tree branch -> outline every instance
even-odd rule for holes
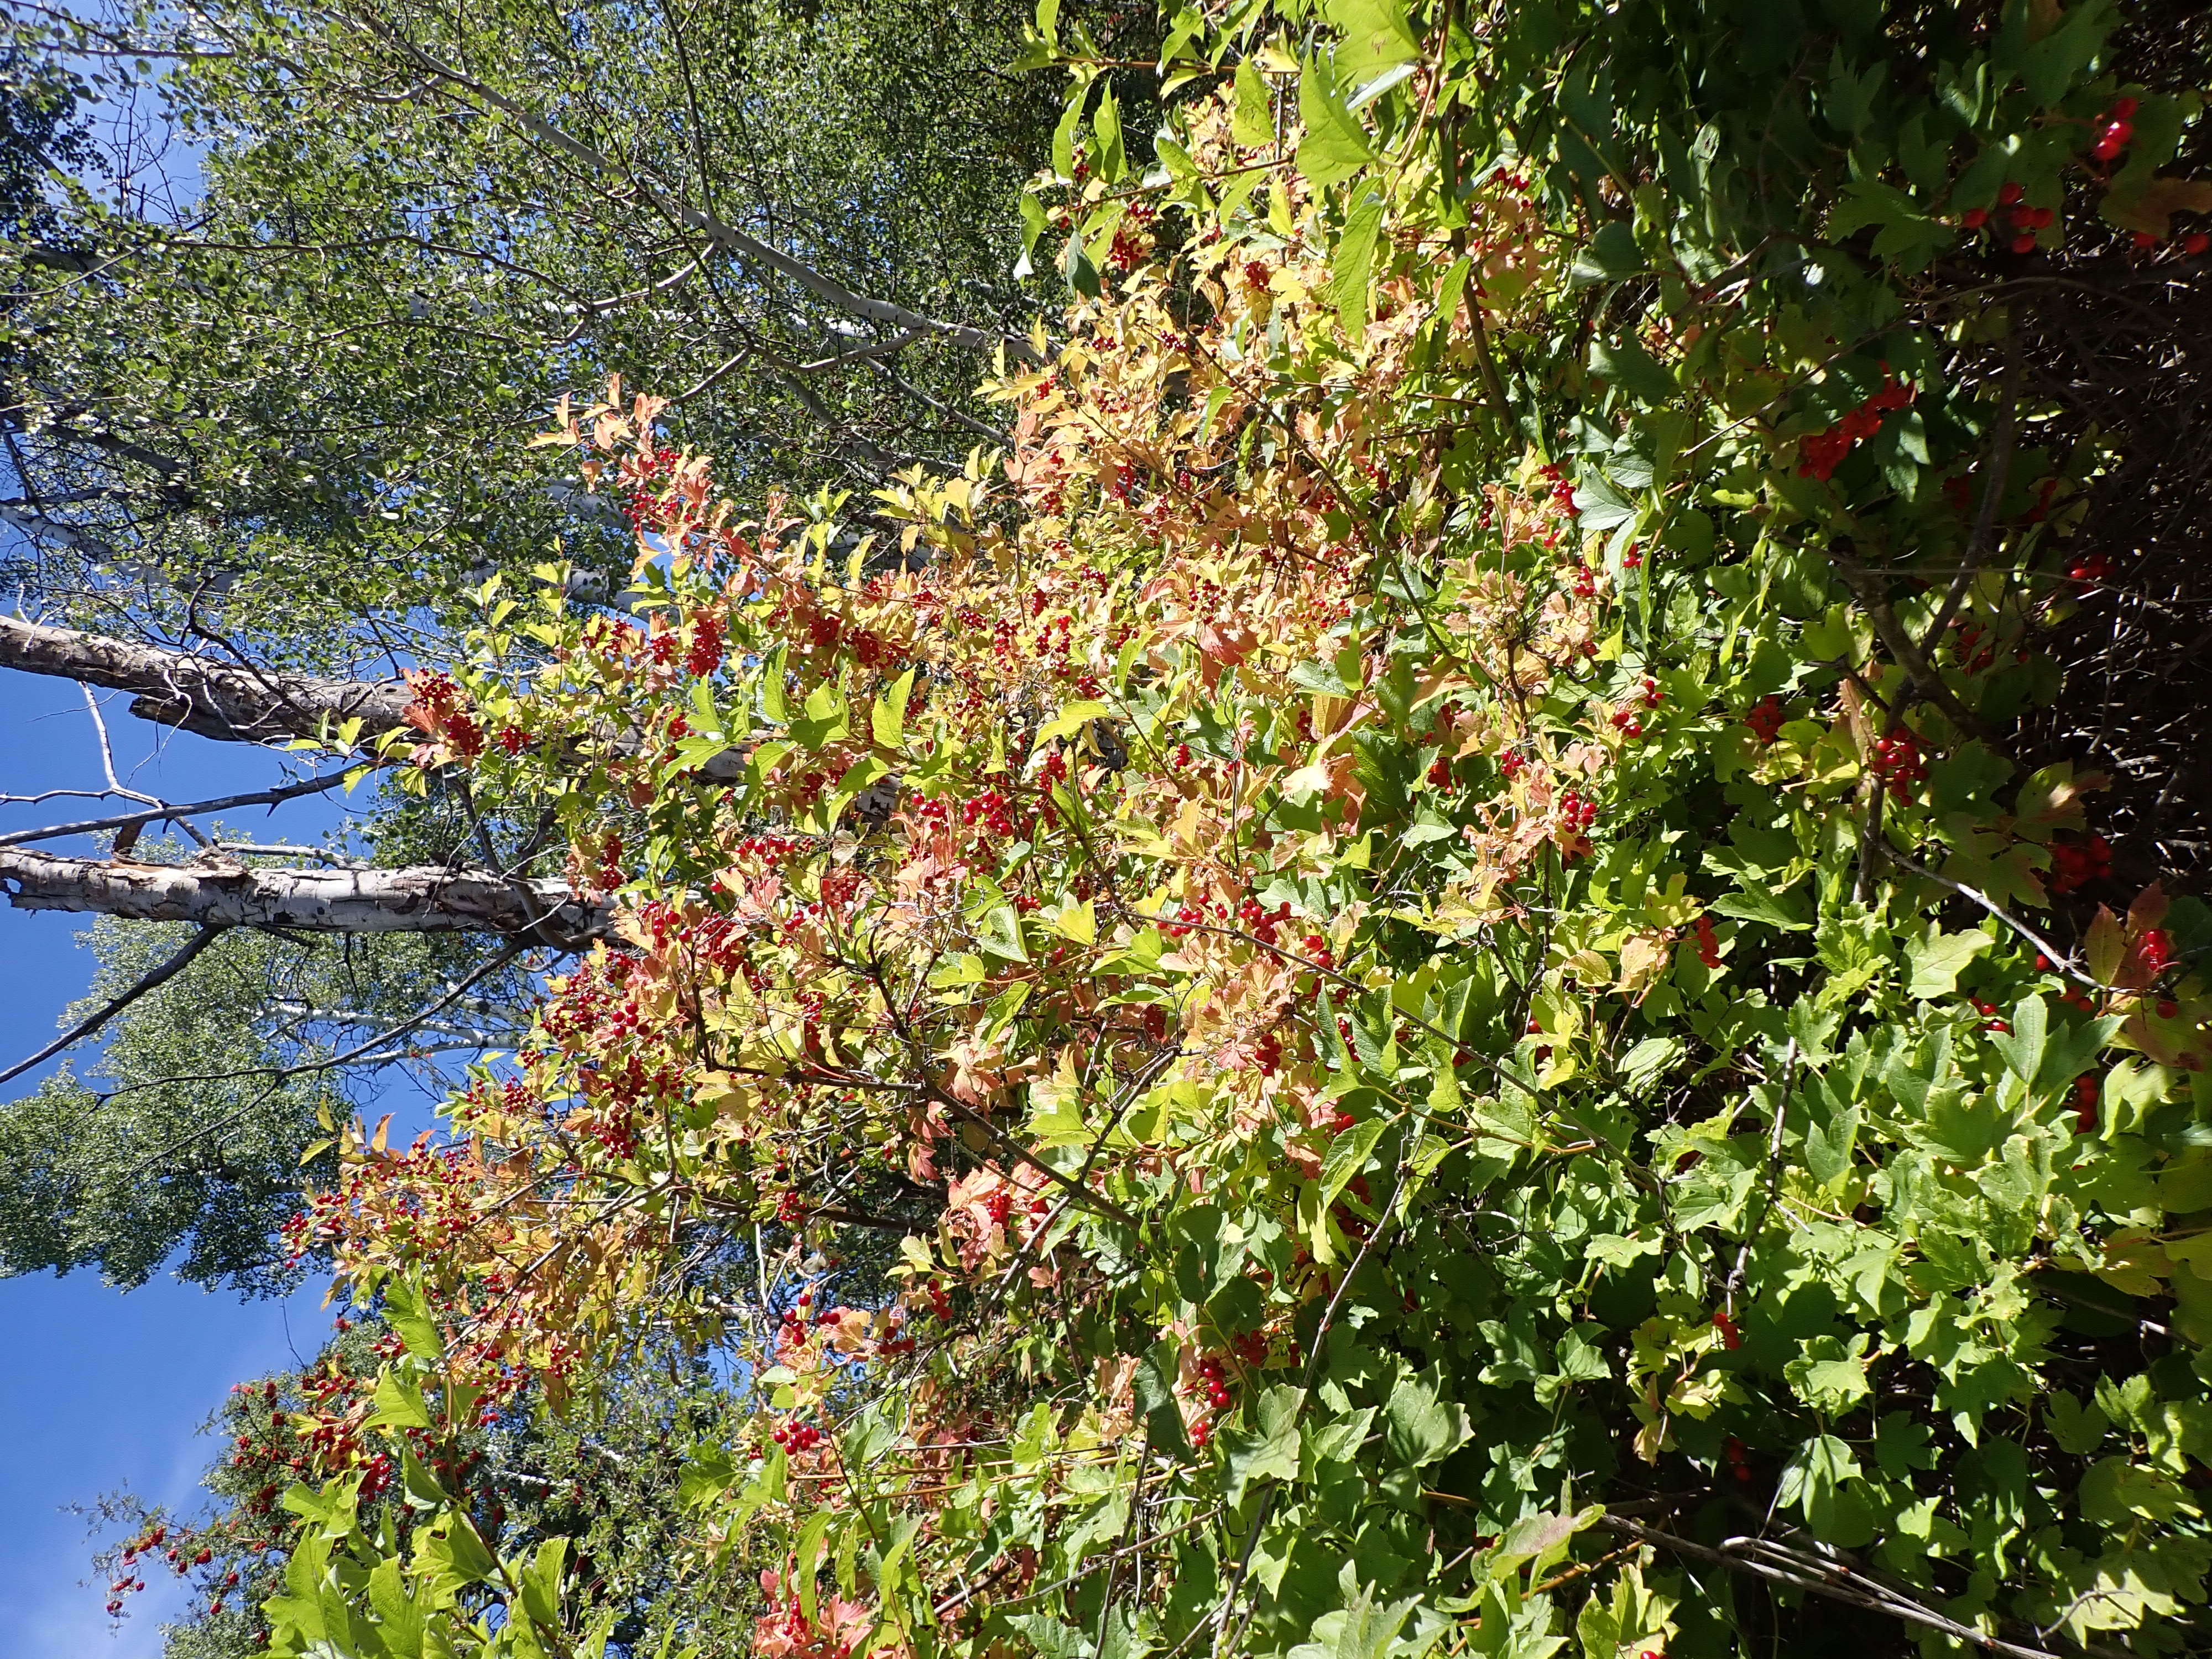
[[[161,866],[0,848],[0,887],[15,908],[100,914],[140,921],[185,921],[207,926],[282,928],[319,933],[489,933],[572,951],[605,935],[613,919],[611,902],[579,899],[566,883],[552,878],[511,879],[495,871],[422,866],[384,869],[266,869],[227,861]]]
[[[321,736],[324,728],[358,715],[368,731],[380,732],[402,725],[413,693],[404,682],[329,679],[301,675],[262,675],[179,650],[0,616],[0,666],[61,678],[132,694],[131,714],[219,740],[264,742],[282,738]]]
[[[1837,1561],[1808,1557],[1767,1540],[1747,1538],[1730,1539],[1723,1548],[1707,1546],[1608,1514],[1596,1519],[1598,1528],[1681,1554],[1943,1632],[1955,1639],[2011,1659],[2060,1659],[2046,1650],[2008,1643],[1944,1616]]]
[[[204,925],[197,934],[167,960],[140,978],[137,982],[40,1051],[0,1073],[0,1085],[9,1082],[99,1030],[111,1018],[179,973],[210,945],[224,929],[219,925]]]

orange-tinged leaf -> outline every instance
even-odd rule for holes
[[[2172,216],[2178,212],[2212,212],[2212,183],[2171,177],[2154,178],[2139,190],[2124,193],[2117,191],[2106,194],[2100,212],[2106,221],[2124,229],[2148,234],[2163,240],[2172,234]]]

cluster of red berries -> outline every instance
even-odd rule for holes
[[[1570,789],[1563,793],[1559,802],[1559,815],[1563,826],[1574,834],[1585,831],[1595,822],[1598,810],[1595,803],[1585,799],[1574,790]]]
[[[1425,780],[1429,786],[1435,788],[1447,788],[1453,783],[1453,763],[1450,756],[1440,752],[1426,772]]]
[[[1578,563],[1573,569],[1571,574],[1572,590],[1577,598],[1593,598],[1596,592],[1596,577],[1595,569],[1587,563]]]
[[[1969,998],[1970,1002],[1978,1014],[1984,1018],[1983,1030],[1996,1035],[2008,1035],[2011,1029],[2008,1021],[1999,1017],[1999,1011],[1996,1004],[1980,998]]]
[[[1197,903],[1184,902],[1176,908],[1174,922],[1161,922],[1158,924],[1164,937],[1171,939],[1181,939],[1197,928],[1207,925],[1209,912],[1217,918],[1225,920],[1227,914],[1226,907],[1218,901],[1203,901]]]
[[[1125,274],[1140,262],[1150,246],[1146,229],[1156,216],[1157,210],[1147,204],[1138,204],[1129,208],[1116,232],[1107,261],[1108,270],[1114,275]]]
[[[1927,775],[1926,761],[1911,733],[1901,732],[1876,740],[1870,769],[1877,778],[1891,787],[1902,789],[1916,787],[1925,781]]]
[[[1300,947],[1306,958],[1324,969],[1333,968],[1334,964],[1334,957],[1325,936],[1316,933],[1309,933],[1302,937],[1299,942]]]
[[[819,1443],[823,1437],[821,1431],[812,1425],[793,1422],[779,1425],[770,1433],[772,1441],[789,1453],[803,1452]]]
[[[1715,1311],[1711,1317],[1711,1324],[1721,1335],[1724,1350],[1734,1351],[1741,1348],[1742,1340],[1739,1328],[1728,1311],[1724,1309]]]
[[[2052,209],[2022,205],[2023,187],[2017,183],[2008,183],[2002,188],[1997,212],[2002,222],[1999,228],[2011,230],[2008,245],[2013,253],[2023,255],[2033,252],[2037,243],[2037,233],[2053,222],[2056,216]],[[1961,216],[1966,228],[1979,230],[1993,217],[1989,210],[1973,208]]]
[[[2097,161],[2108,162],[2117,158],[2131,142],[2135,132],[2132,119],[2139,106],[2138,100],[2131,96],[2123,96],[2115,100],[2110,108],[2095,123],[2097,135],[2091,146],[2091,154]]]
[[[2067,894],[2093,881],[2104,879],[2111,874],[2112,850],[2105,836],[2093,834],[2084,842],[2074,844],[2053,842],[2049,848],[2052,866],[2049,886],[2054,893]]]
[[[1017,832],[1011,804],[1006,796],[995,790],[986,790],[962,803],[959,814],[963,823],[970,827],[981,826],[988,835],[1000,839],[1011,839]]]
[[[1526,759],[1516,750],[1509,750],[1501,754],[1498,761],[1499,769],[1503,777],[1509,781],[1518,776],[1527,765]]]
[[[1231,1404],[1231,1396],[1226,1384],[1224,1369],[1219,1358],[1209,1355],[1200,1361],[1197,1368],[1200,1377],[1204,1385],[1208,1405],[1215,1411],[1225,1409]]]
[[[1556,464],[1547,464],[1540,469],[1540,474],[1550,484],[1549,496],[1552,507],[1571,517],[1578,517],[1580,510],[1574,502],[1574,485],[1567,479],[1563,467]]]
[[[2171,937],[2165,929],[2154,928],[2147,931],[2139,941],[2136,949],[2137,957],[2145,971],[2154,977],[2172,964],[2173,957]]]
[[[461,689],[448,675],[438,671],[410,671],[408,680],[413,696],[404,714],[408,723],[441,740],[453,753],[465,761],[472,761],[483,753],[487,744],[483,731],[473,715],[464,708]]]
[[[691,641],[687,651],[684,664],[686,672],[696,678],[705,678],[719,672],[724,662],[726,653],[723,620],[720,616],[712,612],[701,615],[695,620]]]
[[[1268,911],[1249,895],[1238,902],[1235,913],[1238,921],[1249,933],[1267,945],[1274,946],[1279,944],[1279,930],[1291,916],[1291,907],[1287,902],[1279,903],[1273,911]]]
[[[1879,433],[1887,412],[1908,408],[1917,396],[1912,386],[1890,378],[1876,391],[1826,431],[1805,437],[1801,442],[1798,476],[1825,481],[1830,478],[1854,447]]]
[[[1272,1075],[1279,1069],[1282,1055],[1282,1045],[1277,1035],[1272,1030],[1262,1035],[1254,1044],[1253,1054],[1255,1066],[1264,1075]]]
[[[1787,717],[1779,696],[1769,693],[1747,712],[1743,721],[1761,744],[1770,745],[1778,740],[1779,731]]]
[[[1748,1484],[1753,1478],[1748,1449],[1739,1438],[1730,1436],[1724,1443],[1723,1457],[1732,1478],[1740,1483]]]
[[[1695,921],[1692,930],[1694,949],[1701,963],[1708,969],[1717,969],[1721,963],[1718,943],[1711,917],[1702,914]]]
[[[2099,1123],[2099,1109],[2101,1095],[2101,1079],[2097,1073],[2090,1073],[2076,1077],[2073,1087],[2077,1132],[2087,1134],[2095,1133]]]
[[[1664,698],[1654,678],[1646,675],[1644,678],[1638,702],[1623,705],[1613,713],[1610,721],[1613,726],[1631,738],[1641,736],[1644,729],[1638,709],[1646,711],[1656,708]]]

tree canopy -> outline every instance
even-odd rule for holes
[[[2212,1279],[2211,908],[2186,892],[2189,798],[2086,713],[2125,676],[2080,642],[2158,592],[2099,505],[2140,456],[2042,348],[2075,301],[2202,285],[2212,203],[2187,27],[2089,0],[1981,7],[1251,0],[1165,17],[1156,64],[1164,125],[1140,157],[1113,54],[1061,33],[1048,0],[1027,56],[1073,86],[1022,216],[1031,262],[1068,284],[1066,313],[997,353],[980,396],[1006,439],[854,495],[736,483],[635,390],[564,405],[535,453],[564,457],[632,537],[624,606],[592,604],[559,559],[482,584],[470,637],[410,682],[401,726],[321,737],[419,795],[532,803],[567,860],[526,902],[590,907],[605,933],[555,974],[510,1063],[482,1066],[420,1141],[336,1125],[336,1176],[287,1229],[298,1259],[326,1253],[374,1339],[244,1403],[213,1540],[138,1532],[204,1583],[240,1649],[300,1656],[721,1654],[797,1659],[1682,1656],[1774,1650],[2160,1655],[2211,1640]],[[524,1436],[548,1468],[665,1364],[657,1453],[590,1515],[517,1514],[487,1437]],[[91,869],[52,881],[78,908],[113,908]]]

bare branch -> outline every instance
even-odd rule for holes
[[[224,930],[221,926],[205,925],[179,951],[43,1049],[0,1073],[0,1084],[5,1084],[100,1030],[108,1020],[182,970]]]
[[[125,830],[153,823],[183,820],[186,817],[242,806],[276,804],[327,791],[358,774],[358,769],[306,780],[268,790],[181,805],[158,803],[145,811],[32,829],[0,835],[0,848],[82,834]],[[327,856],[307,848],[263,849],[246,843],[214,843],[222,850],[241,851],[274,850],[310,856]]]

